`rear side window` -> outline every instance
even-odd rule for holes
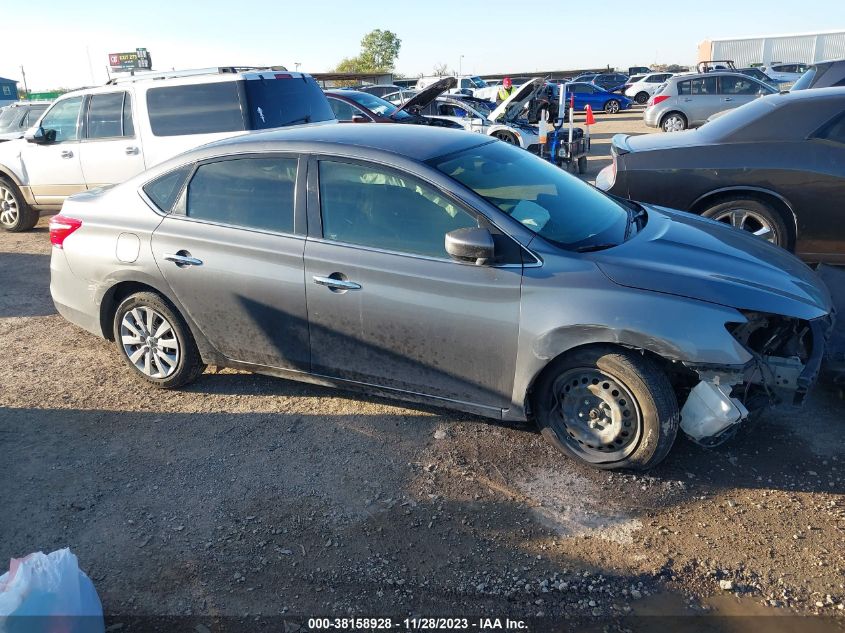
[[[297,168],[297,158],[262,157],[234,159],[200,165],[187,188],[186,215],[190,218],[240,227],[277,232],[292,233],[294,222],[294,197]]]
[[[678,95],[717,95],[717,80],[714,76],[683,81],[678,83]]]
[[[823,139],[845,144],[845,112],[824,125],[813,137]]]
[[[249,79],[242,82],[245,91],[249,125],[249,130],[265,129],[297,124],[334,120],[335,117],[325,95],[314,79],[309,76],[297,77],[281,73],[275,76],[283,78]]]
[[[156,179],[144,185],[143,189],[145,193],[156,206],[162,211],[166,213],[171,211],[182,189],[185,180],[192,170],[192,166],[189,165],[175,170],[163,175]]]
[[[152,131],[155,136],[170,136],[241,131],[245,128],[237,82],[233,81],[154,88],[147,91],[147,104]]]
[[[134,135],[131,114],[131,102],[128,94],[124,92],[101,94],[93,95],[90,99],[87,116],[87,135],[88,139],[121,137]],[[129,108],[127,117],[126,107]]]

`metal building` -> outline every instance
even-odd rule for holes
[[[17,81],[0,77],[0,107],[16,102],[18,98]]]
[[[779,62],[813,63],[818,61],[838,59],[845,59],[845,30],[814,33],[778,35],[755,37],[704,40],[698,47],[698,61],[726,59],[735,61],[738,67]]]

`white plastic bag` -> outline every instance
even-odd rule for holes
[[[12,559],[9,572],[0,576],[0,633],[36,632],[41,633],[103,633],[104,629],[101,603],[92,582],[79,568],[76,556],[66,548],[47,554],[38,552],[20,559]]]

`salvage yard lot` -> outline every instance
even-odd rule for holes
[[[664,463],[646,475],[599,472],[561,457],[530,426],[504,425],[490,420],[232,371],[208,372],[189,388],[177,392],[153,391],[135,380],[109,344],[75,328],[56,314],[49,296],[49,244],[44,218],[33,233],[0,234],[0,428],[4,477],[0,492],[0,559],[69,546],[94,582],[107,614],[392,615],[588,616],[665,611],[692,613],[713,607],[724,613],[802,612],[845,616],[845,497],[845,445],[840,394],[829,382],[818,386],[805,407],[767,415],[722,448],[706,450],[681,438]],[[597,117],[588,180],[607,164],[610,139],[617,132],[647,131],[637,112]]]

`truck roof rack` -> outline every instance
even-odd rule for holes
[[[287,71],[286,67],[278,65],[279,66],[233,66],[215,67],[169,71],[152,71],[111,78],[105,85],[114,85],[122,83],[129,83],[144,80],[161,80],[171,78],[177,78],[201,75],[218,74],[232,74],[241,72],[258,71]]]

